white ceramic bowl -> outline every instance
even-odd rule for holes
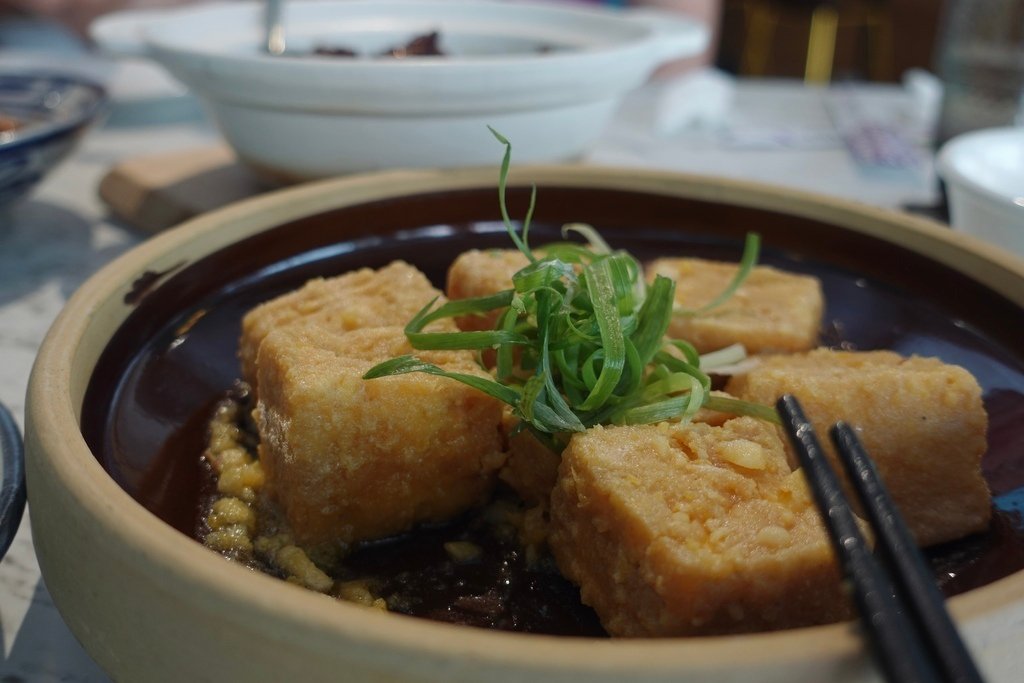
[[[611,640],[503,633],[406,617],[334,601],[226,561],[172,526],[161,509],[186,503],[185,527],[195,521],[186,482],[193,481],[204,437],[183,441],[183,431],[201,429],[204,413],[237,375],[238,316],[267,293],[251,287],[294,285],[305,277],[405,258],[439,281],[458,250],[508,244],[498,214],[495,172],[459,169],[388,172],[310,183],[233,205],[150,239],[96,274],[73,296],[47,336],[34,366],[26,409],[26,454],[33,537],[45,583],[72,632],[116,681],[182,681],[462,683],[605,683],[870,682],[879,680],[852,623],[729,637]],[[754,184],[659,172],[588,167],[516,167],[509,184],[512,215],[522,216],[532,183],[539,189],[532,235],[558,236],[558,226],[571,219],[592,222],[613,245],[664,255],[718,242],[738,253],[743,233],[756,224],[769,254],[828,265],[844,285],[827,290],[837,331],[869,327],[861,341],[948,353],[949,340],[970,338],[964,358],[988,390],[1002,390],[1013,377],[1024,378],[1024,261],[967,236],[908,215]],[[1024,662],[1024,570],[951,599],[949,603],[991,683],[1017,682]],[[990,453],[1011,474],[1023,425],[1013,416],[1024,392],[1018,383],[994,419],[1005,451]],[[947,336],[918,335],[920,320],[931,320],[938,310]]]
[[[960,135],[945,144],[938,155],[937,170],[946,184],[953,228],[972,234],[999,246],[1024,256],[1024,126],[983,130]]]
[[[240,157],[258,170],[289,180],[395,167],[448,167],[492,163],[489,125],[515,141],[517,158],[523,162],[545,162],[579,157],[602,130],[623,96],[667,61],[700,53],[707,41],[707,30],[698,23],[663,13],[488,0],[297,0],[286,4],[287,56],[275,57],[260,52],[262,4],[242,3],[202,6],[166,12],[136,12],[100,19],[91,30],[97,41],[112,50],[147,53],[198,95]],[[370,55],[436,29],[446,56],[407,58],[352,58],[308,56],[317,45],[342,46]]]

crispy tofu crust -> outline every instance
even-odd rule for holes
[[[955,539],[987,528],[991,513],[990,493],[981,472],[981,459],[986,449],[987,420],[978,383],[968,371],[933,358],[903,357],[890,351],[846,352],[820,349],[804,354],[766,358],[757,368],[728,382],[727,390],[743,399],[772,405],[783,392],[797,395],[837,469],[841,471],[826,431],[840,418],[854,426],[919,544],[925,546]]]
[[[718,427],[697,423],[595,428],[574,437],[565,452],[551,500],[550,546],[562,572],[580,586],[583,601],[594,607],[607,631],[614,636],[638,637],[723,634],[786,628],[837,621],[850,615],[829,540],[809,496],[802,474],[790,471],[779,436],[770,425],[751,418],[735,418]]]
[[[506,408],[503,415],[502,429],[507,442],[507,456],[498,476],[528,505],[540,505],[546,510],[551,491],[557,478],[560,456],[538,440],[533,434],[526,430],[516,431],[519,421],[512,413],[510,408]]]
[[[805,351],[816,346],[825,302],[818,278],[789,273],[767,266],[756,266],[742,286],[724,303],[707,312],[694,316],[675,315],[667,332],[670,337],[691,341],[701,353],[716,350],[735,343],[742,343],[750,353]],[[690,258],[662,258],[647,265],[648,279],[660,274],[676,281],[675,302],[685,309],[696,309],[710,302],[729,285],[738,268],[737,264]]]
[[[313,279],[300,288],[255,307],[243,319],[239,352],[242,376],[255,390],[258,384],[256,362],[260,344],[271,331],[285,326],[311,324],[338,332],[370,327],[404,325],[426,304],[441,294],[418,269],[402,261],[396,261],[378,270],[364,268],[335,277]]]
[[[519,421],[512,413],[511,408],[505,407],[502,427],[507,443],[507,457],[498,475],[523,501],[530,505],[540,505],[546,510],[553,489],[556,483],[561,456],[543,444],[527,430],[516,431]],[[735,416],[705,409],[701,409],[692,417],[692,421],[719,426]],[[713,391],[713,395],[726,396],[725,392]]]
[[[487,395],[450,379],[417,373],[364,381],[361,376],[379,361],[412,352],[401,327],[370,328],[341,333],[309,325],[282,327],[265,336],[257,360],[260,393],[255,413],[261,439],[260,458],[266,472],[268,492],[280,505],[298,541],[305,546],[381,538],[408,530],[417,523],[443,521],[481,502],[489,495],[503,457],[500,432],[501,404]],[[421,358],[453,371],[484,376],[469,351],[417,352]]]
[[[474,250],[461,253],[450,266],[447,275],[446,291],[449,298],[455,300],[491,295],[512,287],[512,276],[529,263],[526,257],[520,250],[506,249]],[[479,331],[493,329],[501,312],[497,311],[486,315],[476,315],[464,316],[454,319],[460,330],[467,331]]]

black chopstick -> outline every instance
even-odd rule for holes
[[[982,679],[945,608],[943,599],[915,544],[880,480],[874,467],[852,429],[841,423],[832,428],[831,435],[874,533],[882,563],[873,555],[859,527],[841,486],[796,398],[788,394],[779,399],[777,408],[805,473],[844,571],[853,585],[855,600],[874,653],[889,681],[904,683],[944,682],[949,683],[980,683]]]
[[[840,422],[831,428],[830,434],[876,538],[876,548],[889,567],[910,617],[918,628],[933,659],[940,661],[947,681],[961,683],[979,683],[983,680],[945,606],[944,598],[917,547],[909,530],[881,480],[874,462],[868,455],[853,429],[846,423]]]

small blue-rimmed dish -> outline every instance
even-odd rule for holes
[[[47,172],[69,153],[79,139],[104,109],[106,95],[102,86],[77,76],[47,71],[0,70],[0,209],[25,196]]]
[[[4,405],[0,403],[0,559],[4,556],[11,543],[20,523],[26,500],[23,447],[20,433],[13,418]]]

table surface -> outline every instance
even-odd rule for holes
[[[858,165],[840,141],[835,110],[837,102],[848,111],[851,102],[905,132],[909,141],[920,145],[924,140],[915,101],[901,87],[859,84],[841,88],[810,88],[788,81],[733,81],[713,73],[708,79],[678,79],[651,83],[629,97],[611,125],[586,158],[588,163],[671,169],[775,183],[896,209],[907,204],[931,204],[937,196],[929,152],[921,145],[919,161],[901,170],[881,171]],[[132,82],[119,82],[128,67],[107,65],[113,77],[114,108],[106,124],[91,131],[73,154],[0,224],[0,398],[23,424],[25,391],[34,356],[48,328],[72,292],[99,268],[146,238],[111,219],[97,196],[97,184],[115,162],[134,156],[209,144],[219,139],[214,127],[203,118],[194,102],[173,92],[132,93]],[[65,627],[41,577],[33,549],[29,509],[8,555],[0,563],[0,681],[91,683],[108,680]],[[673,130],[666,102],[692,103],[697,92],[711,93],[714,106],[692,113],[704,122]]]

